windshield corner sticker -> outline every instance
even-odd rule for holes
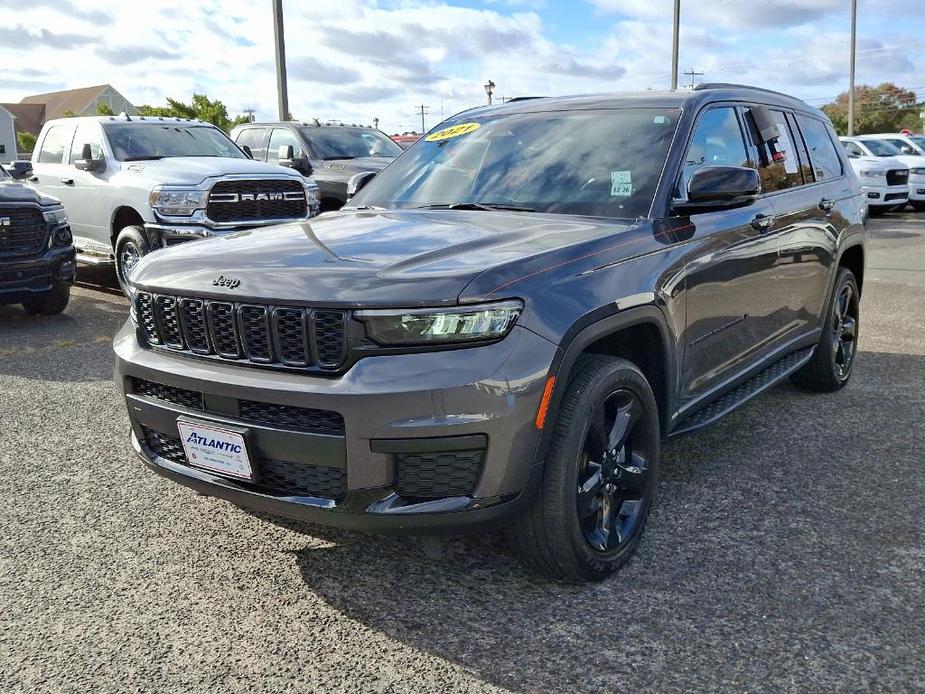
[[[479,123],[469,122],[445,128],[430,134],[425,137],[425,141],[432,142],[445,140],[470,133],[481,127]]]
[[[611,196],[627,197],[632,195],[633,191],[631,179],[631,171],[611,171]]]

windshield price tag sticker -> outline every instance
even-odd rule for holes
[[[426,141],[431,142],[442,141],[470,133],[480,128],[480,123],[465,123],[442,129],[425,137]]]
[[[631,179],[631,171],[611,171],[611,196],[615,196],[626,197],[632,195],[633,189]]]

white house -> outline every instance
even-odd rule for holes
[[[6,109],[0,106],[0,162],[5,162],[13,160],[17,158],[17,143],[14,124],[15,117]]]

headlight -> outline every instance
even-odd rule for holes
[[[207,191],[198,189],[165,188],[159,186],[152,191],[149,200],[151,206],[161,214],[167,216],[191,216],[196,210],[204,209]]]
[[[925,167],[920,167],[922,168],[914,168],[910,169],[910,175],[925,175]]]
[[[876,178],[886,175],[886,171],[882,170],[877,170],[863,169],[859,171],[859,176],[864,177]]]
[[[67,222],[67,215],[63,206],[55,207],[43,211],[43,216],[46,222],[51,223]]]
[[[68,246],[72,244],[73,240],[72,234],[69,226],[59,226],[51,233],[49,244],[50,248],[54,248]]]
[[[316,206],[320,204],[320,196],[319,189],[316,185],[312,187],[306,187],[305,191],[306,199],[308,206],[311,207]]]
[[[498,339],[504,337],[510,330],[524,307],[521,301],[506,301],[497,303],[439,309],[395,309],[358,311],[355,316],[365,323],[368,335],[375,342],[382,345],[412,345],[445,344]]]

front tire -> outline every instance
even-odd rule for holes
[[[128,277],[132,269],[143,256],[151,251],[143,228],[136,225],[124,227],[116,238],[115,249],[115,266],[117,279],[123,292],[128,295],[129,286]]]
[[[914,210],[920,212],[925,211],[925,201],[914,201],[910,203]]]
[[[843,267],[838,270],[834,290],[827,308],[826,319],[822,334],[812,359],[791,377],[792,382],[800,388],[817,392],[834,392],[844,387],[851,375],[856,354],[859,322],[859,305],[860,295],[855,277],[849,269]]]
[[[601,581],[624,565],[633,555],[641,539],[655,493],[658,469],[660,437],[658,411],[653,392],[641,371],[627,360],[602,356],[584,357],[564,394],[556,419],[540,492],[532,507],[507,530],[508,542],[528,565],[547,577],[568,581]]]
[[[69,303],[70,291],[70,284],[56,279],[51,290],[31,296],[24,300],[22,304],[26,312],[31,315],[38,315],[47,316],[56,315],[62,313]]]

